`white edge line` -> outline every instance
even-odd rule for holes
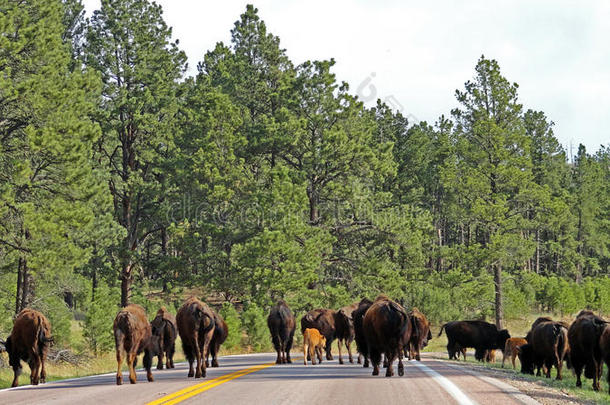
[[[541,405],[540,403],[528,395],[522,392],[515,387],[509,384],[495,378],[483,375],[473,370],[468,369],[464,367],[459,366],[448,363],[443,363],[443,364],[461,371],[474,376],[500,389],[507,394],[513,397],[518,401],[526,405]]]
[[[425,373],[432,378],[449,394],[461,405],[477,405],[477,403],[471,399],[452,382],[448,379],[429,367],[418,361],[410,362],[410,363],[421,369]]]

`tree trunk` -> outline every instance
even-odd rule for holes
[[[501,265],[495,265],[494,268],[494,274],[495,296],[495,317],[496,325],[500,330],[502,327],[503,312],[502,295],[502,284],[501,275],[502,269]]]
[[[17,289],[15,299],[15,314],[19,313],[21,309],[21,294],[23,282],[23,262],[24,258],[20,257],[18,263],[18,268]]]
[[[121,274],[121,306],[124,307],[129,304],[130,295],[131,291],[132,275],[132,265],[131,260],[127,259],[123,264],[123,268]]]
[[[27,261],[24,257],[22,260],[22,281],[21,300],[19,310],[20,311],[24,309],[29,305],[28,298],[29,297],[30,281],[31,276],[28,274],[27,265]]]
[[[540,232],[538,228],[536,231],[536,250],[535,269],[536,273],[539,274],[540,272]]]

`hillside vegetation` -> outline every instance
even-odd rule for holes
[[[492,319],[497,323],[543,311],[563,317],[586,307],[607,315],[610,309],[610,144],[589,152],[581,145],[571,160],[554,135],[552,118],[519,98],[518,85],[502,75],[498,61],[481,55],[462,88],[455,90],[456,108],[432,122],[409,122],[404,111],[397,111],[380,101],[368,108],[333,71],[334,60],[310,61],[295,65],[251,5],[232,26],[230,43],[219,43],[202,56],[195,77],[186,77],[186,58],[164,21],[160,6],[145,0],[103,0],[91,18],[85,20],[81,0],[0,0],[0,263],[0,338],[10,333],[13,315],[26,307],[38,308],[50,318],[57,347],[99,355],[113,349],[111,326],[117,310],[128,302],[144,304],[150,317],[162,303],[174,311],[191,291],[218,307],[245,331],[234,343],[262,351],[269,344],[263,322],[271,302],[283,297],[298,315],[316,307],[336,308],[383,292],[409,307],[416,306],[435,323],[462,318]],[[72,330],[75,319],[82,327],[82,338]]]

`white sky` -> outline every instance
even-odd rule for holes
[[[579,143],[584,143],[591,154],[601,145],[610,145],[610,1],[468,1],[433,1],[295,0],[224,1],[190,0],[160,0],[166,21],[189,58],[189,74],[195,74],[197,64],[218,41],[230,42],[230,29],[249,3],[255,4],[270,33],[280,37],[281,45],[296,65],[306,60],[336,59],[335,72],[339,80],[347,81],[352,91],[372,105],[375,98],[387,99],[407,116],[432,123],[442,114],[448,116],[457,103],[453,93],[473,77],[475,64],[481,55],[498,60],[504,76],[520,85],[520,100],[525,109],[543,110],[555,124],[555,134],[567,150],[572,141],[574,154]],[[100,0],[83,0],[88,13],[99,7]]]

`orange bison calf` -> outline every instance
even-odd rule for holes
[[[315,359],[317,355],[320,365],[322,362],[322,351],[326,346],[326,339],[317,329],[313,328],[307,328],[303,333],[304,341],[303,345],[304,361],[304,365],[307,365],[307,358],[310,357],[312,365],[317,364]]]
[[[131,384],[136,384],[136,375],[135,368],[137,361],[137,355],[144,352],[143,364],[147,373],[147,380],[150,382],[154,381],[151,370],[153,357],[159,352],[159,337],[152,335],[152,329],[147,317],[145,310],[141,306],[134,304],[130,304],[119,311],[115,319],[113,327],[115,342],[117,364],[116,385],[122,385],[122,373],[121,368],[124,355],[126,359],[129,369],[129,379]]]
[[[504,351],[503,354],[502,367],[504,367],[505,362],[507,358],[510,358],[514,369],[516,368],[515,361],[516,356],[517,358],[518,352],[518,347],[522,346],[528,343],[526,339],[522,338],[510,338],[506,340]]]
[[[205,304],[196,298],[191,296],[182,306],[178,311],[176,317],[179,334],[181,338],[184,353],[189,363],[189,370],[188,377],[202,378],[206,376],[206,367],[204,359],[206,358],[215,329],[214,315],[211,309]],[[196,360],[196,366],[193,371],[193,364]]]
[[[35,310],[29,309],[24,309],[18,315],[15,320],[11,334],[4,343],[5,348],[9,356],[9,363],[13,369],[14,377],[11,387],[18,387],[18,378],[22,369],[21,364],[21,360],[26,361],[31,369],[30,382],[34,385],[45,382],[46,378],[45,362],[49,346],[53,339],[51,336],[51,327],[49,322],[43,314]]]

